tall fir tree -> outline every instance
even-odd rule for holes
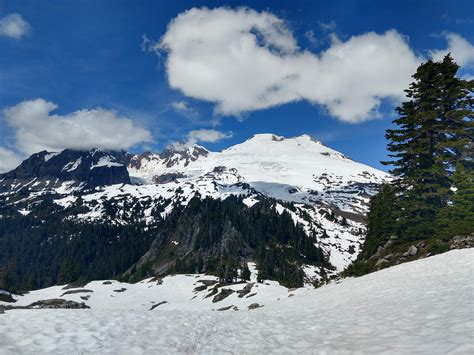
[[[408,100],[396,109],[400,117],[393,121],[399,127],[387,130],[388,148],[392,160],[382,163],[395,166],[390,172],[396,177],[395,185],[402,213],[399,220],[400,229],[404,231],[405,237],[414,239],[427,237],[434,234],[436,230],[435,219],[440,209],[447,205],[451,197],[452,176],[456,162],[463,159],[467,165],[471,162],[469,148],[472,144],[472,82],[459,79],[456,75],[459,68],[449,54],[440,62],[429,61],[420,65],[413,77],[414,81],[406,91]]]

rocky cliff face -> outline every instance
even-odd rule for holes
[[[16,169],[4,174],[0,174],[0,191],[7,192],[14,190],[23,189],[33,192],[43,191],[46,189],[58,188],[66,183],[70,187],[78,187],[90,189],[96,187],[123,183],[124,184],[130,184],[130,178],[126,166],[118,160],[123,160],[120,153],[97,150],[87,151],[67,150],[61,152],[51,153],[44,151],[34,154],[20,164]]]

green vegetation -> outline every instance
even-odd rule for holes
[[[248,261],[256,261],[262,278],[278,280],[283,284],[293,287],[302,285],[304,275],[300,268],[303,263],[329,267],[321,250],[315,246],[316,238],[307,236],[300,225],[296,225],[288,213],[279,214],[274,208],[276,201],[264,198],[252,208],[248,208],[239,197],[232,196],[224,200],[192,198],[187,207],[177,206],[164,222],[160,220],[154,225],[145,225],[135,222],[125,225],[113,224],[108,220],[101,222],[82,222],[70,218],[80,206],[65,210],[47,198],[26,216],[6,207],[2,208],[0,228],[0,288],[15,292],[46,287],[56,284],[75,283],[83,284],[90,280],[115,278],[135,283],[147,277],[163,275],[169,273],[196,273],[204,272],[218,276],[222,284],[250,280],[250,271],[247,266]],[[140,259],[149,249],[154,250],[153,258],[137,266]]]
[[[249,279],[250,273],[246,265],[248,261],[256,261],[260,279],[273,279],[291,287],[302,286],[304,274],[301,269],[302,263],[329,267],[321,249],[315,246],[317,242],[316,237],[308,237],[301,226],[295,224],[288,212],[278,213],[274,208],[276,201],[272,199],[261,198],[260,202],[250,208],[244,205],[241,197],[231,196],[222,201],[209,198],[202,199],[194,197],[183,211],[176,210],[162,224],[154,252],[153,260],[148,264],[148,275],[152,277],[157,269],[165,273],[209,273],[219,277],[221,283],[230,283]],[[172,242],[176,244],[175,252],[172,256],[166,255],[168,247]],[[168,263],[171,268],[165,268]],[[240,275],[238,270],[242,270]]]
[[[432,254],[446,249],[446,238],[461,234],[469,234],[474,232],[474,184],[473,135],[474,99],[472,95],[474,88],[474,81],[462,80],[456,76],[459,68],[449,54],[440,62],[427,61],[420,66],[413,77],[414,81],[406,91],[408,100],[396,109],[400,116],[393,121],[398,128],[387,130],[388,148],[392,160],[384,163],[393,166],[391,173],[396,177],[392,184],[382,185],[377,195],[372,198],[368,218],[368,231],[365,244],[357,262],[347,271],[355,275],[365,273],[372,267],[365,261],[390,239],[394,240],[391,252],[396,248],[404,248],[415,241],[427,240]]]

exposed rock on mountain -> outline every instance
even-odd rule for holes
[[[130,180],[127,168],[118,158],[121,153],[97,150],[87,151],[67,150],[56,153],[51,153],[44,151],[34,154],[24,161],[16,169],[4,174],[0,174],[0,191],[4,192],[19,191],[23,189],[31,192],[46,191],[50,189],[62,187],[73,188],[94,188],[100,186],[119,184],[130,184]]]

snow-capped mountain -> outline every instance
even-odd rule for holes
[[[55,153],[43,152],[32,155],[16,169],[0,176],[0,215],[13,210],[25,215],[35,211],[38,205],[47,200],[65,211],[68,220],[87,222],[99,221],[117,225],[141,225],[146,229],[164,220],[178,207],[186,206],[193,197],[210,198],[223,200],[232,195],[242,197],[245,204],[251,208],[263,198],[275,199],[274,208],[277,213],[287,212],[305,231],[308,237],[314,237],[337,272],[341,271],[356,257],[364,237],[364,217],[369,199],[375,192],[378,185],[389,178],[386,173],[356,162],[306,135],[293,138],[286,138],[270,134],[258,134],[242,143],[219,152],[211,152],[197,145],[180,150],[167,150],[161,153],[146,153],[135,155],[123,152],[108,152],[97,150],[86,152],[67,150]],[[317,277],[318,270],[308,265],[303,268],[308,277]]]

